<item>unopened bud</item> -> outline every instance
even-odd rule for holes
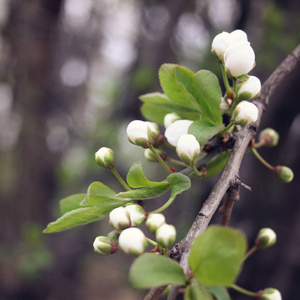
[[[170,248],[171,245],[175,242],[176,236],[176,230],[174,226],[172,225],[167,224],[163,224],[157,229],[155,233],[158,244],[166,248]]]
[[[267,129],[262,130],[259,136],[259,141],[262,142],[263,142],[264,146],[272,147],[277,145],[279,140],[279,135],[274,129],[270,128],[265,128]]]
[[[139,146],[146,148],[149,148],[152,143],[151,130],[149,126],[148,126],[146,122],[138,120],[137,120],[130,122],[127,128],[127,132],[128,140],[132,143]]]
[[[233,117],[235,124],[241,125],[243,126],[248,125],[253,123],[257,120],[258,116],[258,109],[256,105],[250,102],[246,101],[243,101],[238,104],[233,113]]]
[[[178,120],[173,123],[167,128],[165,132],[165,136],[168,142],[175,147],[177,147],[177,143],[180,137],[185,134],[189,134],[188,133],[189,126],[194,122],[190,120]]]
[[[176,113],[168,113],[170,114],[166,114],[164,118],[164,127],[167,128],[173,123],[176,121],[181,119],[181,117]]]
[[[196,139],[194,135],[190,134],[186,134],[181,136],[178,140],[177,146],[176,150],[179,157],[182,161],[188,165],[190,165],[194,164],[198,157],[200,153],[200,145],[198,141]]]
[[[238,99],[243,100],[253,99],[258,97],[260,93],[261,87],[261,83],[259,79],[255,76],[250,76],[238,86],[238,90],[237,95],[238,95]]]
[[[272,288],[267,288],[262,291],[258,292],[257,300],[282,300],[281,293],[280,294],[279,290]]]
[[[149,214],[145,224],[146,224],[147,229],[152,233],[156,233],[155,232],[158,228],[164,224],[165,224],[165,218],[163,214],[159,213],[153,213]]]
[[[137,204],[130,204],[125,207],[125,208],[129,213],[130,216],[131,226],[137,226],[141,224],[145,219],[145,215],[146,215],[145,211],[143,207]]]
[[[106,147],[102,147],[95,153],[95,157],[96,163],[105,168],[106,169],[110,169],[114,168],[115,164],[114,159],[114,154],[112,150],[112,149]]]
[[[159,128],[157,124],[153,122],[145,121],[145,122],[148,126],[150,129],[150,136],[152,137],[153,141],[154,142],[157,138],[160,133]]]
[[[97,236],[93,244],[94,250],[95,252],[103,255],[107,255],[115,253],[117,250],[117,246],[116,242],[112,240],[108,237],[104,236]]]
[[[221,113],[228,113],[230,110],[232,101],[231,99],[227,99],[225,100],[222,96],[220,103],[220,107]]]
[[[123,207],[119,207],[112,210],[109,215],[109,222],[111,226],[118,230],[121,230],[127,228],[131,226],[130,215],[128,211]]]
[[[276,234],[272,229],[268,228],[264,228],[259,231],[259,232],[256,239],[255,244],[258,248],[262,249],[267,248],[275,244],[276,242]]]
[[[140,229],[136,228],[132,227],[134,228],[129,228],[122,231],[119,238],[119,245],[122,250],[123,251],[128,254],[135,256],[137,256],[143,253],[144,252],[147,245],[147,240],[144,234]]]
[[[274,172],[276,176],[277,177],[282,181],[286,183],[288,183],[292,181],[294,176],[293,173],[293,171],[289,168],[285,166],[277,166],[274,168]]]

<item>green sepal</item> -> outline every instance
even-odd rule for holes
[[[137,289],[146,289],[170,284],[179,285],[186,285],[186,278],[182,269],[177,262],[165,256],[159,255],[152,253],[146,253],[137,258],[132,265],[129,272],[129,280],[132,286]]]
[[[213,299],[212,295],[208,292],[205,286],[195,278],[192,278],[191,283],[186,289],[184,296],[184,300],[213,300]]]
[[[188,133],[194,135],[199,143],[201,145],[202,145],[212,138],[218,133],[220,132],[223,127],[223,124],[214,125],[207,121],[194,121],[190,126],[188,130]]]
[[[135,162],[131,167],[127,175],[127,182],[129,186],[133,188],[152,187],[159,186],[163,186],[167,183],[163,182],[161,182],[149,181],[144,174],[142,168],[141,162]]]
[[[190,268],[197,279],[206,285],[216,285],[229,286],[235,282],[241,268],[244,256],[246,252],[247,246],[246,240],[243,234],[239,231],[233,229],[216,226],[210,226],[206,231],[195,239],[191,247],[190,254],[188,259]]]
[[[244,75],[241,75],[235,78],[237,79],[242,82],[243,82],[249,79],[250,76],[246,74],[242,74]]]

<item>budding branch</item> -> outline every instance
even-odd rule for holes
[[[188,257],[191,245],[193,241],[196,237],[204,232],[209,224],[212,217],[219,206],[222,199],[226,192],[230,193],[235,187],[240,185],[238,178],[239,171],[242,160],[245,153],[251,140],[254,136],[260,123],[263,114],[275,90],[288,74],[292,72],[300,62],[300,44],[291,54],[290,53],[287,57],[271,75],[263,85],[261,91],[260,98],[252,102],[257,105],[259,112],[258,120],[253,124],[244,128],[239,132],[234,135],[235,142],[227,164],[221,176],[197,215],[190,229],[185,238],[175,245],[171,251],[174,256],[179,258],[179,262],[185,273],[188,274],[189,270],[188,261]],[[151,289],[144,299],[151,300],[158,299],[165,289],[165,287]],[[177,293],[177,287],[173,286],[169,294],[168,300],[174,300]],[[234,199],[239,199],[238,189],[233,192],[235,192]],[[225,223],[227,224],[229,220],[227,215]],[[227,198],[232,196],[227,194]],[[232,201],[232,198],[228,200]]]

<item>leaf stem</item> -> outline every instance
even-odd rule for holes
[[[184,162],[174,159],[171,158],[167,158],[167,160],[171,163],[176,164],[180,166],[187,167],[187,166]]]
[[[257,250],[259,249],[255,246],[254,246],[250,249],[249,250],[245,255],[243,259],[243,261],[244,261]]]
[[[229,84],[227,75],[226,74],[225,69],[223,65],[221,65],[222,73],[222,78],[224,83],[225,89],[226,87],[227,94],[231,94],[232,92],[231,88]]]
[[[234,121],[232,121],[221,131],[220,131],[219,135],[222,137],[224,137],[227,131],[234,125]]]
[[[130,191],[131,189],[126,183],[120,175],[116,169],[117,168],[112,168],[111,171],[115,176],[124,188],[125,190]]]
[[[263,159],[261,155],[259,154],[255,148],[251,148],[253,153],[259,161],[269,169],[272,171],[274,171],[274,167],[267,162],[267,161]]]
[[[194,173],[196,176],[201,177],[203,176],[203,173],[198,170],[195,164],[192,164],[191,166],[193,170],[193,171],[192,175]]]
[[[154,246],[157,246],[157,242],[156,242],[151,239],[146,237],[146,238],[148,242],[149,243]]]
[[[155,210],[150,212],[149,214],[152,213],[159,213],[163,211],[168,207],[171,205],[175,198],[174,196],[172,197],[170,197],[168,201],[163,205],[159,208]]]
[[[248,296],[255,297],[257,296],[257,293],[249,291],[236,285],[237,284],[231,284],[230,287],[239,292],[243,294]]]
[[[152,151],[156,158],[166,170],[167,172],[171,174],[172,172],[165,162],[162,159],[153,146],[152,144],[150,147],[151,152]]]

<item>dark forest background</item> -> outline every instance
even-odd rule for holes
[[[134,119],[141,119],[138,96],[144,93],[160,90],[156,71],[165,62],[182,64],[196,71],[202,68],[211,70],[220,76],[219,66],[210,53],[211,41],[217,33],[238,28],[245,30],[256,53],[256,68],[251,72],[264,82],[281,61],[296,47],[300,40],[300,0],[126,0],[1,0],[0,5],[0,176],[0,300],[46,299],[129,300],[142,299],[144,293],[132,290],[127,281],[127,273],[132,259],[120,253],[107,257],[98,256],[93,251],[92,243],[97,235],[105,235],[111,230],[106,220],[58,234],[42,235],[42,230],[58,216],[59,200],[71,194],[85,192],[91,181],[100,180],[116,190],[120,189],[112,176],[94,163],[94,154],[102,145],[114,149],[118,169],[124,177],[133,161],[142,160],[145,173],[150,178],[155,179],[156,165],[144,162],[142,150],[129,144],[125,132],[128,122]],[[254,291],[267,287],[274,287],[280,290],[285,300],[298,300],[300,292],[300,176],[299,148],[300,144],[300,68],[298,67],[277,90],[269,105],[260,128],[271,127],[280,133],[280,145],[272,149],[261,149],[261,153],[270,163],[286,165],[293,169],[295,177],[291,184],[281,183],[248,152],[244,158],[240,176],[243,182],[252,187],[252,192],[242,191],[241,198],[235,207],[230,225],[244,231],[251,246],[259,229],[263,227],[272,227],[278,235],[278,242],[274,247],[256,254],[247,261],[238,282],[241,286]],[[180,239],[185,235],[195,216],[217,179],[203,181],[180,197],[167,212],[167,220],[178,228]],[[237,294],[232,294],[236,300],[249,299]],[[216,214],[212,222],[219,223],[221,218]]]

